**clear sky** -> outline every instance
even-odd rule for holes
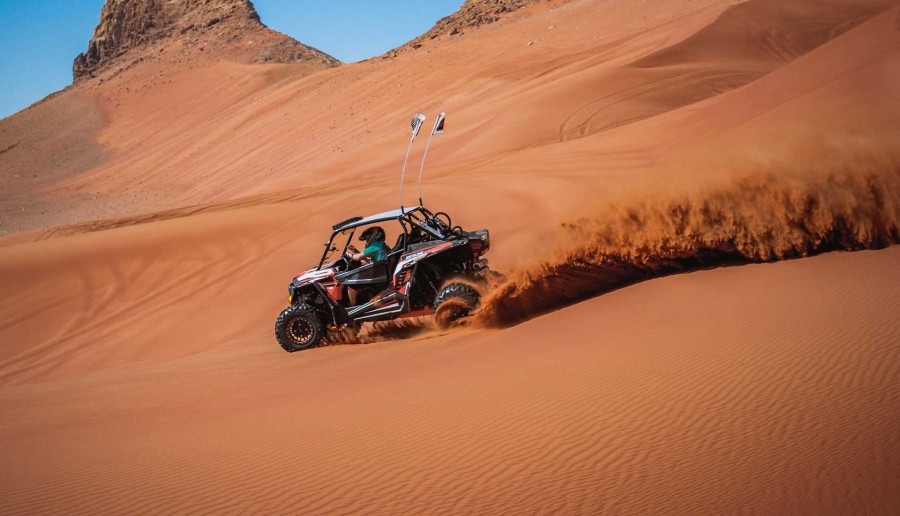
[[[72,64],[76,56],[85,50],[96,25],[104,0],[0,0],[0,118],[4,118],[72,83]],[[352,62],[381,54],[410,40],[431,28],[437,20],[457,10],[464,0],[253,0],[264,24],[304,43],[315,47],[345,62]]]

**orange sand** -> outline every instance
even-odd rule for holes
[[[553,9],[535,10],[403,54],[314,73],[292,66],[189,61],[170,67],[145,62],[94,88],[89,83],[0,123],[0,150],[12,135],[24,142],[0,156],[0,176],[4,181],[0,262],[0,513],[511,513],[834,514],[900,512],[900,422],[895,410],[900,400],[900,251],[894,248],[712,270],[646,281],[563,309],[558,300],[518,326],[286,354],[273,342],[272,323],[285,303],[285,284],[317,257],[331,222],[394,207],[410,114],[448,112],[447,132],[433,143],[425,190],[426,205],[453,213],[455,224],[492,229],[491,264],[524,277],[596,242],[559,226],[585,218],[597,228],[630,213],[635,221],[689,199],[693,207],[720,191],[761,235],[795,236],[794,217],[764,216],[786,206],[782,194],[742,198],[742,184],[779,184],[802,199],[837,177],[862,185],[895,185],[900,167],[900,6],[887,0],[721,1],[714,0],[618,2],[576,0]],[[811,196],[840,206],[860,227],[851,242],[865,243],[876,227],[896,242],[897,192],[864,187]],[[706,242],[721,226],[673,226],[657,223],[617,234],[622,249],[661,250],[685,227]],[[37,130],[74,113],[90,113],[82,134],[68,129],[49,142]],[[38,184],[14,175],[44,163],[58,167]],[[424,143],[410,157],[417,165]]]

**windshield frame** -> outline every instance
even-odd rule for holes
[[[353,228],[339,230],[333,232],[328,240],[325,244],[325,249],[319,263],[315,269],[317,270],[321,270],[322,266],[326,263],[332,252],[338,250],[336,247],[333,251],[332,246],[335,239],[338,235],[341,235],[349,231],[350,233],[343,247],[342,256],[344,255],[351,242],[357,228],[353,227]]]
[[[396,217],[382,218],[376,216],[365,218],[361,217],[357,220],[343,226],[336,225],[340,227],[334,231],[325,246],[325,250],[316,269],[320,271],[329,256],[330,250],[336,237],[349,231],[350,233],[341,256],[345,254],[357,229],[361,227],[373,225],[394,220],[400,224],[404,235],[404,244],[403,251],[406,252],[410,244],[409,240],[413,229],[418,229],[427,234],[432,239],[442,239],[447,237],[428,225],[423,223],[436,216],[421,205],[410,209],[398,210]],[[363,224],[358,223],[368,218]]]

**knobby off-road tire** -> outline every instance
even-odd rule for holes
[[[316,347],[325,337],[326,329],[315,308],[307,304],[292,305],[284,310],[277,319],[275,326],[276,339],[283,349],[288,352],[302,351]]]
[[[480,295],[476,289],[468,285],[460,283],[451,283],[439,292],[435,300],[434,309],[434,321],[437,326],[442,329],[446,329],[459,319],[469,316],[478,306],[480,299]]]

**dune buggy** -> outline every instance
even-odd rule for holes
[[[288,287],[290,305],[278,317],[275,327],[277,342],[288,352],[310,349],[330,339],[339,340],[355,337],[362,323],[441,313],[434,319],[444,326],[470,314],[479,304],[479,292],[475,287],[491,274],[485,254],[491,248],[488,229],[468,231],[453,225],[449,216],[444,212],[432,213],[421,205],[413,208],[400,209],[366,217],[354,217],[334,225],[333,231],[318,265],[296,276]],[[385,258],[367,264],[351,259],[347,252],[357,231],[376,224],[399,224],[396,244],[386,249]],[[341,257],[331,260],[337,250]]]

